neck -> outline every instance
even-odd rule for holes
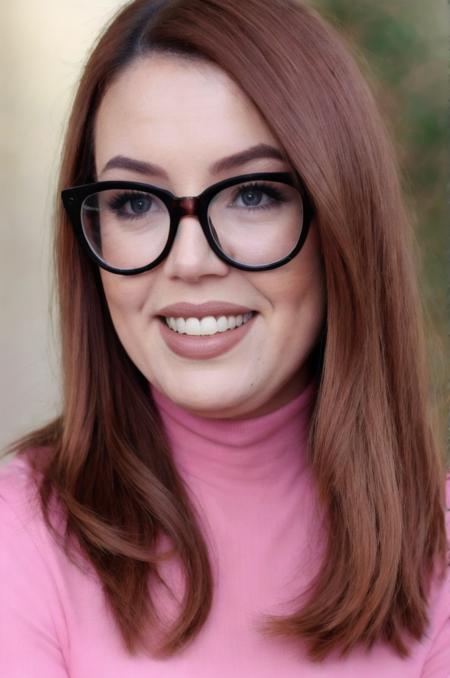
[[[150,385],[152,397],[160,413],[175,462],[182,474],[217,487],[225,487],[231,483],[235,491],[240,485],[248,489],[250,483],[261,485],[291,481],[300,473],[308,462],[307,443],[310,416],[316,393],[316,383],[312,379],[301,393],[287,403],[269,413],[244,419],[223,419],[202,417],[176,404],[154,386]]]

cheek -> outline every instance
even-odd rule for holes
[[[300,253],[290,262],[286,266],[279,268],[279,275],[267,281],[272,283],[273,295],[273,303],[295,315],[301,314],[302,310],[316,308],[320,317],[323,313],[326,292],[325,279],[318,229],[312,228]]]
[[[313,345],[318,336],[325,320],[326,314],[326,301],[325,288],[322,276],[317,274],[292,281],[291,291],[295,289],[295,293],[287,295],[285,301],[284,325],[283,330],[289,342],[293,336],[297,336],[303,342]]]
[[[310,231],[307,239],[298,259],[295,263],[295,269],[292,273],[294,279],[289,287],[292,291],[294,304],[296,300],[300,306],[303,302],[309,302],[311,308],[316,308],[317,315],[321,317],[324,311],[326,294],[325,275],[321,251],[320,238],[317,228],[313,226]],[[294,294],[297,289],[297,295]]]
[[[151,283],[146,276],[138,277],[132,276],[128,277],[115,275],[105,271],[101,271],[101,277],[104,291],[109,310],[115,326],[124,318],[132,322],[134,314],[137,316],[148,301],[151,294]]]
[[[304,338],[301,341],[313,345],[325,321],[326,311],[326,292],[325,277],[318,235],[316,231],[312,230],[309,235],[304,247],[298,256],[291,261],[285,268],[274,289],[273,303],[280,311],[279,317],[283,324],[280,329],[290,342],[293,335]]]

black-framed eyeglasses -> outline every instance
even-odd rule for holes
[[[197,216],[204,234],[211,248],[220,259],[232,266],[246,271],[259,271],[273,269],[285,264],[297,255],[305,242],[313,214],[313,207],[303,183],[297,173],[283,172],[260,172],[236,176],[211,185],[198,195],[190,197],[177,197],[169,191],[153,185],[131,181],[103,181],[64,189],[61,194],[64,206],[78,237],[92,259],[105,270],[122,275],[135,275],[154,268],[167,257],[175,238],[181,217],[188,215]]]

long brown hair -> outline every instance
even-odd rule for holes
[[[345,655],[358,644],[388,643],[402,656],[408,656],[410,641],[422,639],[427,626],[427,596],[431,576],[445,565],[446,543],[444,523],[444,463],[434,428],[412,231],[403,202],[395,155],[367,83],[342,39],[315,11],[294,0],[134,0],[115,17],[92,52],[79,85],[68,127],[58,188],[94,181],[93,128],[95,114],[107,86],[132,60],[156,50],[214,62],[227,71],[259,109],[313,197],[322,246],[327,295],[327,317],[317,376],[319,387],[311,422],[309,442],[318,495],[326,510],[328,537],[324,559],[304,602],[289,617],[268,617],[263,632],[305,642],[312,662],[322,659],[335,649]],[[109,317],[97,268],[80,249],[58,198],[55,242],[64,381],[62,414],[56,421],[16,443],[15,451],[29,454],[41,471],[40,494],[45,519],[51,529],[49,502],[54,493],[67,513],[67,536],[74,537],[97,572],[129,653],[149,649],[158,614],[148,584],[158,577],[157,541],[160,535],[168,537],[185,570],[187,594],[179,617],[158,648],[160,656],[170,656],[197,636],[209,614],[213,593],[212,572],[200,523],[173,462],[162,424],[145,379],[122,348]],[[40,447],[46,448],[45,463],[38,463]]]

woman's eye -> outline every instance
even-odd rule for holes
[[[129,201],[130,208],[133,212],[137,214],[145,212],[150,208],[151,203],[151,199],[146,197],[140,197],[138,198],[134,198]]]
[[[257,205],[261,202],[263,191],[257,188],[255,189],[242,189],[241,194],[243,201],[246,205],[253,206]]]
[[[115,197],[111,202],[110,209],[120,215],[127,216],[139,216],[148,212],[152,206],[152,197],[145,195],[122,194]]]
[[[237,206],[242,206],[250,208],[263,208],[282,201],[282,193],[274,187],[263,185],[250,185],[248,186],[240,187],[237,192],[235,199],[240,199],[242,202]]]

